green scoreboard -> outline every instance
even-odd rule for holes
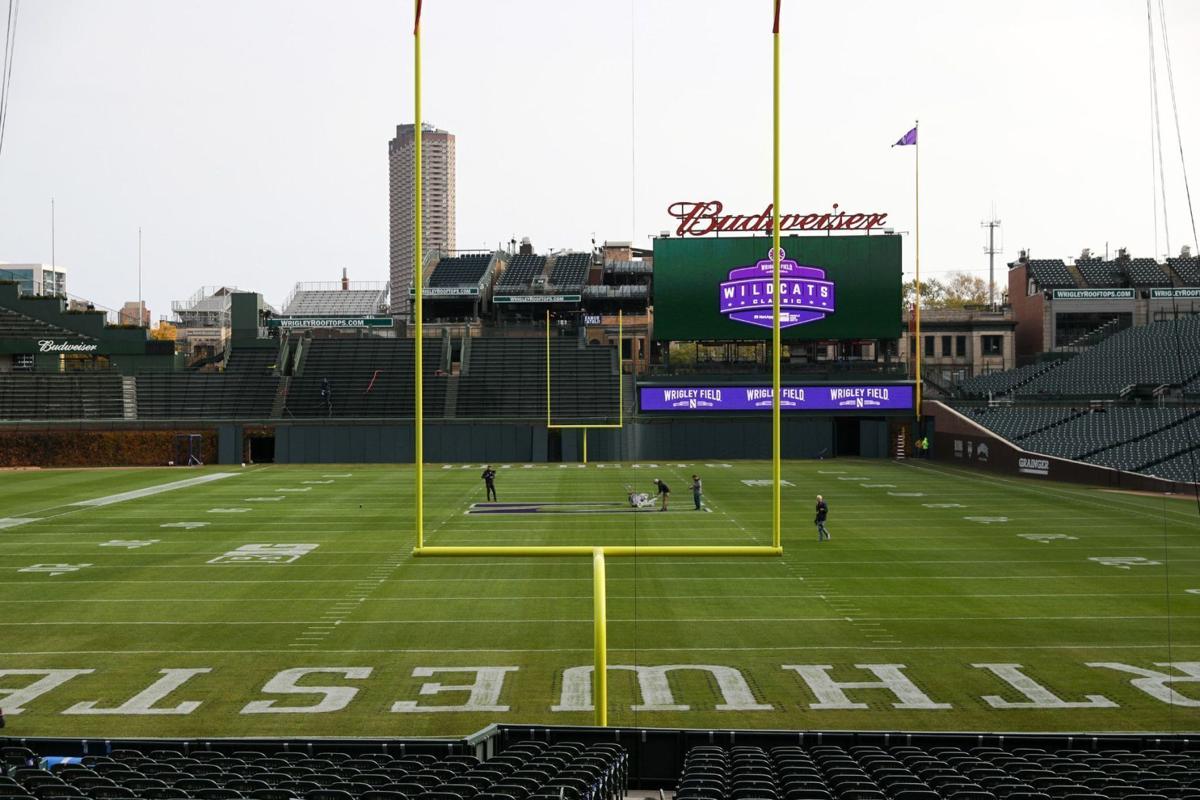
[[[781,237],[781,334],[785,340],[860,339],[896,339],[902,333],[902,265],[899,235]],[[654,339],[666,341],[715,340],[730,341],[771,339],[773,272],[770,236],[724,238],[662,238],[654,240]]]

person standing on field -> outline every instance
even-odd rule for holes
[[[660,511],[666,511],[668,507],[668,502],[670,491],[669,486],[659,479],[655,478],[653,481],[657,488],[657,492],[662,498]]]
[[[691,487],[692,489],[695,506],[695,510],[701,510],[702,482],[697,474],[693,474]]]
[[[496,472],[490,465],[485,465],[485,469],[481,475],[482,480],[484,480],[486,489],[487,500],[492,501],[497,501],[496,491],[494,483]]]
[[[828,506],[821,495],[816,495],[816,516],[814,521],[816,525],[818,534],[818,541],[825,541],[830,539],[831,537],[825,526],[828,512]]]

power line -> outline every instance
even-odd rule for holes
[[[15,45],[17,21],[19,13],[20,0],[9,0],[6,29],[3,66],[0,70],[0,154],[2,154],[6,128],[13,62],[15,54]]]
[[[1196,221],[1193,209],[1189,183],[1184,155],[1183,143],[1173,78],[1173,69],[1169,43],[1167,24],[1163,0],[1158,0],[1158,8],[1165,63],[1171,100],[1182,172],[1193,238],[1193,244],[1200,252],[1200,240],[1197,236]]]

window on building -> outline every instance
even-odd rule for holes
[[[927,357],[933,357],[935,354],[935,336],[924,336],[924,355]]]
[[[981,337],[981,345],[984,356],[998,356],[1003,355],[1003,337],[999,335],[986,335]]]
[[[967,337],[964,335],[955,336],[955,355],[958,357],[966,357],[966,343]]]
[[[952,357],[952,336],[946,335],[941,336],[941,348],[943,357]]]

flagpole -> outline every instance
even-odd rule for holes
[[[914,131],[917,131],[914,144],[915,150],[915,168],[914,179],[915,195],[914,199],[915,217],[915,302],[916,359],[915,414],[918,423],[922,418],[922,377],[921,364],[923,345],[921,334],[921,320],[920,243],[919,182],[919,149],[920,143],[919,130],[919,119],[914,124]]]
[[[772,442],[773,450],[772,545],[777,549],[781,547],[781,349],[780,304],[781,287],[780,270],[781,265],[780,238],[780,46],[779,23],[781,0],[775,0],[773,35],[773,188],[772,221],[773,244],[772,251],[773,267],[772,320]]]

